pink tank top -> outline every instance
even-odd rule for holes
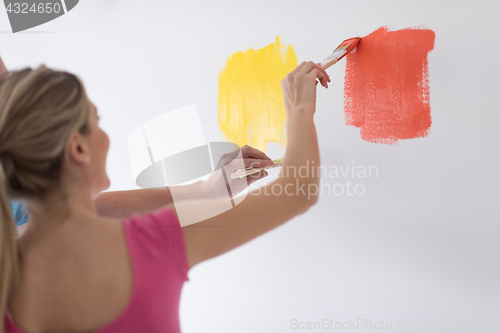
[[[181,291],[184,282],[189,280],[187,273],[189,269],[183,233],[176,215],[169,208],[163,208],[155,212],[144,215],[135,214],[129,219],[122,220],[128,247],[132,262],[134,274],[133,289],[131,297],[123,312],[110,323],[93,332],[97,333],[135,333],[139,332],[158,333],[180,333],[179,312],[179,306]],[[15,324],[8,312],[4,316],[6,333],[26,333]]]

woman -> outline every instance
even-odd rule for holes
[[[287,114],[288,143],[281,176],[256,195],[248,195],[240,204],[221,214],[181,228],[176,211],[183,205],[169,205],[151,213],[122,220],[97,216],[91,199],[110,185],[105,166],[109,141],[108,136],[99,128],[97,110],[88,98],[80,80],[70,73],[50,70],[44,66],[12,72],[0,81],[0,213],[1,219],[0,250],[0,313],[4,313],[5,332],[22,333],[49,332],[180,332],[178,310],[181,288],[188,279],[187,272],[197,264],[231,250],[259,236],[304,212],[317,201],[318,172],[307,172],[307,177],[300,177],[296,170],[319,165],[319,152],[313,117],[315,105],[317,79],[327,88],[328,74],[314,62],[303,62],[281,82]],[[30,221],[23,235],[17,239],[7,198],[27,199]],[[314,193],[307,190],[316,186]]]
[[[176,193],[181,192],[181,199],[188,200],[213,199],[228,195],[229,191],[218,185],[225,182],[232,195],[236,195],[251,184],[267,176],[266,170],[244,178],[245,182],[240,180],[224,179],[222,173],[212,172],[207,180],[171,188],[167,186],[163,187],[132,190],[103,192],[92,199],[98,216],[118,219],[129,218],[133,213],[145,214],[156,210],[173,202],[172,189]],[[263,152],[249,146],[245,146],[240,149],[227,154],[222,155],[216,166],[216,170],[221,169],[234,162],[237,157],[237,162],[247,167],[266,167],[274,162]],[[29,220],[26,200],[8,200],[18,235],[23,234]],[[0,78],[4,75],[8,75],[8,71],[0,55]],[[239,186],[232,186],[236,181]],[[178,195],[175,201],[179,201]]]

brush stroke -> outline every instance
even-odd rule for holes
[[[266,152],[268,142],[276,142],[282,146],[286,144],[286,134],[285,129],[286,115],[281,86],[281,80],[298,65],[298,60],[292,45],[281,45],[280,36],[276,36],[276,42],[258,50],[250,49],[244,52],[236,52],[228,58],[225,68],[219,74],[218,115],[220,130],[229,142],[233,142],[240,146],[249,145]]]
[[[370,142],[390,144],[394,144],[401,139],[409,139],[427,136],[431,125],[429,84],[427,55],[434,47],[435,34],[432,30],[422,29],[406,29],[394,31],[389,31],[387,27],[382,27],[362,39],[354,51],[346,57],[346,70],[344,90],[344,107],[346,124],[359,127],[361,138]]]

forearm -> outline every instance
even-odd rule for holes
[[[283,164],[282,174],[277,180],[261,189],[257,196],[251,194],[239,205],[229,211],[233,216],[225,218],[225,228],[219,232],[224,235],[225,242],[223,246],[215,245],[214,252],[220,254],[247,242],[279,226],[296,216],[306,211],[316,202],[319,195],[319,175],[316,168],[320,163],[319,150],[316,131],[312,112],[303,112],[297,109],[297,113],[290,113],[287,120],[288,142]],[[273,193],[281,193],[277,195]]]
[[[134,190],[114,191],[104,192],[98,195],[94,200],[94,204],[96,212],[99,216],[111,218],[130,218],[134,213],[145,214],[157,210],[165,206],[173,203],[173,199],[170,187],[162,187],[160,188],[138,189]],[[177,186],[178,191],[182,190],[184,199],[199,199],[202,195],[202,182],[198,182],[187,185]]]
[[[126,218],[130,217],[135,213],[144,214],[156,210],[165,205],[172,203],[172,198],[168,187],[164,187],[160,188],[140,189],[135,190],[115,191],[104,192],[98,195],[94,200],[94,204],[97,214],[102,217],[115,218]]]
[[[316,130],[312,112],[300,109],[290,113],[287,120],[288,143],[282,169],[282,176],[284,184],[291,183],[295,186],[300,186],[304,185],[306,188],[316,186],[319,182],[319,168],[320,162],[319,149]],[[306,194],[308,200],[316,200],[317,196],[316,190],[314,195]],[[302,195],[301,191],[298,195]]]

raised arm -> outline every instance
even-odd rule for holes
[[[188,259],[190,267],[231,250],[275,228],[296,216],[305,212],[317,201],[319,177],[317,169],[312,172],[320,163],[319,151],[315,126],[313,120],[313,115],[315,111],[316,87],[317,78],[326,89],[329,78],[325,71],[318,65],[312,62],[303,62],[282,81],[282,86],[287,116],[287,123],[288,143],[281,176],[274,182],[259,190],[248,194],[242,202],[224,213],[197,223],[186,226],[182,229],[184,234]],[[175,204],[178,211],[184,203]],[[299,177],[304,174],[304,169],[308,170],[306,177]]]

